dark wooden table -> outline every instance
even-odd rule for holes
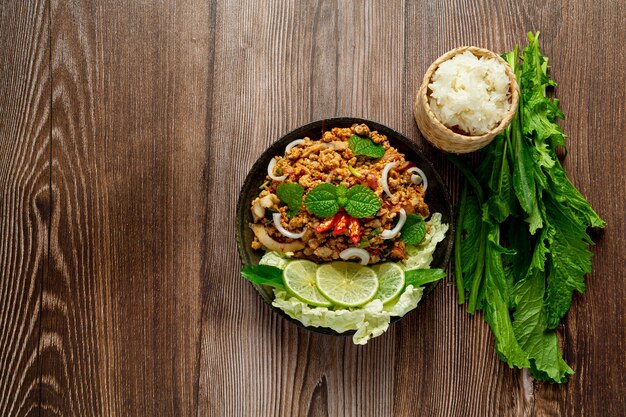
[[[626,416],[626,256],[626,211],[624,129],[626,122],[626,7],[623,1],[431,1],[427,2],[330,0],[243,2],[235,1],[3,0],[0,5],[0,416],[545,416]],[[480,316],[472,317],[455,303],[455,290],[449,278],[409,317],[364,347],[353,346],[349,338],[328,337],[303,331],[274,314],[239,275],[239,262],[234,241],[236,197],[246,173],[260,153],[283,133],[311,120],[340,115],[369,117],[400,131],[422,144],[456,196],[460,177],[442,155],[424,143],[410,114],[414,93],[427,66],[443,52],[461,44],[472,44],[507,52],[531,30],[539,30],[566,117],[563,125],[570,138],[566,166],[572,180],[609,224],[595,248],[594,268],[586,294],[576,297],[561,331],[565,358],[577,373],[563,387],[534,382],[527,373],[510,369],[495,357],[491,333]]]

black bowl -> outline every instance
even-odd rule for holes
[[[424,171],[428,179],[428,189],[426,195],[426,201],[429,206],[431,213],[440,212],[442,216],[442,222],[449,224],[449,229],[443,242],[439,243],[433,255],[434,257],[431,267],[445,269],[449,261],[453,243],[454,227],[454,220],[453,211],[448,191],[440,176],[418,146],[411,140],[399,133],[383,125],[366,119],[342,117],[337,117],[313,122],[298,128],[284,135],[264,152],[256,162],[248,174],[240,192],[237,207],[237,214],[236,237],[239,254],[244,267],[257,264],[264,252],[253,250],[250,245],[253,240],[253,234],[248,225],[252,222],[250,209],[252,200],[256,198],[260,192],[259,187],[266,179],[268,163],[275,155],[284,155],[285,146],[292,141],[300,138],[309,137],[313,139],[320,139],[323,131],[329,130],[335,127],[349,127],[355,123],[366,123],[372,131],[376,131],[387,136],[391,145],[406,155],[406,160],[414,162]],[[259,295],[276,313],[303,328],[320,333],[332,335],[351,335],[355,332],[338,333],[329,328],[315,327],[307,327],[298,321],[291,318],[281,310],[272,306],[273,293],[271,289],[253,284]],[[425,294],[433,290],[437,283],[432,283],[425,288]],[[398,321],[402,317],[392,317],[391,323]]]

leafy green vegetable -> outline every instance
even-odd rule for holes
[[[240,271],[241,275],[247,280],[255,284],[262,285],[267,285],[280,290],[285,290],[282,274],[282,269],[274,266],[266,265],[253,265],[245,268]]]
[[[380,208],[382,203],[379,197],[368,187],[361,185],[356,185],[348,189],[342,185],[335,186],[331,184],[324,183],[313,188],[307,195],[305,199],[305,206],[315,215],[325,218],[332,216],[338,211],[340,207],[345,207],[346,212],[351,216],[355,218],[364,218],[373,216]]]
[[[334,215],[339,209],[339,204],[337,200],[336,187],[331,184],[325,183],[317,186],[308,192],[304,202],[308,210],[319,217],[326,218]]]
[[[588,249],[593,243],[586,231],[588,227],[604,227],[605,223],[595,212],[569,180],[557,157],[556,146],[565,146],[565,136],[556,120],[563,117],[557,100],[546,96],[547,89],[556,85],[547,75],[547,58],[541,55],[536,35],[528,33],[529,45],[522,51],[523,59],[520,65],[518,48],[503,56],[514,71],[520,84],[520,103],[517,113],[510,126],[481,152],[481,163],[475,168],[468,167],[458,156],[449,158],[464,174],[466,180],[461,193],[458,207],[455,258],[455,272],[460,304],[467,302],[470,314],[481,309],[494,335],[497,354],[512,367],[528,368],[535,378],[555,383],[564,383],[573,372],[562,357],[557,336],[554,330],[569,309],[574,291],[583,292],[585,288],[584,276],[591,271],[591,253]]]
[[[400,240],[404,241],[406,244],[413,245],[419,244],[424,238],[426,234],[426,224],[424,220],[421,216],[414,214],[408,214],[405,223],[401,229],[401,233]]]
[[[405,271],[405,285],[412,285],[415,287],[420,287],[425,285],[425,284],[437,281],[445,277],[446,273],[441,269],[415,269],[411,270]]]
[[[282,202],[288,206],[287,214],[290,218],[297,214],[301,209],[303,193],[303,187],[296,183],[283,183],[278,186],[276,190],[276,194]]]
[[[545,283],[545,277],[542,271],[537,271],[519,282],[513,289],[513,295],[518,301],[514,317],[513,328],[516,338],[523,350],[527,352],[531,373],[538,379],[546,380],[557,383],[563,383],[567,381],[567,376],[574,374],[572,370],[563,359],[560,353],[558,338],[553,331],[546,331],[547,319],[544,305]]]
[[[381,201],[377,195],[370,188],[363,185],[355,185],[349,189],[346,194],[347,200],[345,207],[346,212],[351,216],[357,218],[364,218],[373,216],[377,213],[381,206]]]
[[[356,135],[352,135],[348,142],[349,147],[356,156],[360,155],[369,157],[374,158],[380,158],[385,155],[385,150],[383,146],[375,144],[372,140]]]

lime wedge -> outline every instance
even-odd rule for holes
[[[405,284],[405,278],[403,269],[395,263],[384,263],[376,265],[372,268],[377,275],[379,282],[379,288],[375,298],[379,299],[384,303],[385,303],[394,299],[402,292]]]
[[[321,293],[328,299],[341,306],[350,307],[360,306],[372,300],[376,294],[379,285],[377,275],[371,268],[354,263],[348,262],[333,262],[318,266],[316,277],[317,286]]]
[[[283,277],[286,288],[289,292],[302,301],[313,306],[330,307],[332,304],[319,291],[316,284],[316,273],[318,266],[313,262],[305,260],[295,260],[288,263],[283,272]]]

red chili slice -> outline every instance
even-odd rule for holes
[[[355,218],[350,218],[350,220],[348,226],[348,230],[350,237],[352,241],[355,245],[359,245],[360,244],[361,236],[361,226],[359,220]]]
[[[347,228],[350,216],[344,212],[340,212],[342,213],[338,213],[339,215],[338,219],[335,225],[333,232],[334,235],[338,235],[343,233],[346,229]]]
[[[339,217],[337,216],[341,213],[338,213],[333,216],[328,218],[319,223],[315,230],[316,233],[321,233],[325,232],[329,230],[334,226],[337,221]]]

